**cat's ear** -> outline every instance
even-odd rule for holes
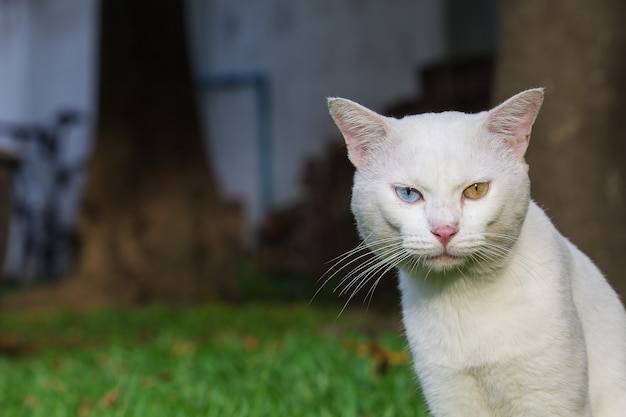
[[[331,115],[342,134],[346,143],[348,150],[348,156],[353,165],[357,168],[362,166],[367,156],[387,135],[389,126],[386,118],[356,103],[346,99],[338,98],[328,98],[328,103],[329,111]]]
[[[543,88],[537,88],[524,91],[510,98],[490,111],[489,111],[485,122],[488,130],[504,138],[506,146],[513,150],[521,159],[524,155],[528,146],[532,127],[538,114],[543,101],[544,92]]]

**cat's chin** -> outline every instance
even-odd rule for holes
[[[465,269],[467,265],[467,259],[463,257],[444,252],[439,254],[427,256],[421,255],[416,256],[412,261],[408,261],[400,267],[410,273],[421,271],[421,273],[429,274],[433,272],[439,272],[444,273],[453,270]]]
[[[448,253],[442,253],[442,254],[434,256],[427,258],[426,262],[431,269],[443,271],[451,269],[455,269],[460,267],[465,264],[465,259],[461,257],[455,256]]]

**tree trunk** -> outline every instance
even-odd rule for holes
[[[526,1],[504,0],[502,6],[499,60],[495,87],[496,101],[529,87],[546,86],[546,98],[533,132],[528,158],[534,198],[544,207],[559,229],[595,261],[622,295],[626,296],[626,198],[625,194],[626,166],[623,161],[626,151],[626,27],[622,21],[626,11],[626,3],[616,0],[573,2],[569,0],[530,0]]]
[[[81,251],[74,275],[66,282],[55,301],[63,305],[88,307],[113,303],[129,303],[146,300],[175,301],[203,300],[233,295],[235,291],[234,266],[241,236],[239,210],[221,201],[203,146],[187,54],[183,2],[164,0],[138,1],[110,0],[102,2],[101,27],[99,111],[96,145],[91,163],[80,217]],[[41,295],[36,299],[46,304]]]

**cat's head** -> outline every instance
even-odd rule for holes
[[[344,136],[350,160],[356,168],[351,205],[361,237],[372,250],[389,263],[405,269],[436,274],[478,268],[490,270],[500,265],[517,239],[527,212],[530,198],[530,186],[524,157],[529,141],[532,126],[542,104],[543,89],[531,89],[518,94],[488,112],[473,114],[451,112],[422,114],[398,119],[382,116],[354,102],[339,98],[330,98],[328,102],[331,115]]]

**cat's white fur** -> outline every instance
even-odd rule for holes
[[[416,371],[433,416],[507,417],[583,416],[606,417],[626,416],[626,316],[619,298],[593,263],[557,231],[543,211],[530,199],[530,185],[524,156],[532,127],[543,99],[543,89],[530,89],[515,96],[490,111],[477,114],[450,112],[417,115],[398,119],[385,117],[347,99],[329,98],[330,113],[346,139],[349,158],[356,167],[351,205],[361,237],[371,250],[387,262],[398,267],[403,310],[403,319]],[[489,189],[483,197],[476,199],[464,198],[463,190],[475,183],[488,183]],[[408,204],[395,193],[395,187],[409,187],[421,193],[421,200]],[[434,233],[447,226],[454,232],[445,244]]]

